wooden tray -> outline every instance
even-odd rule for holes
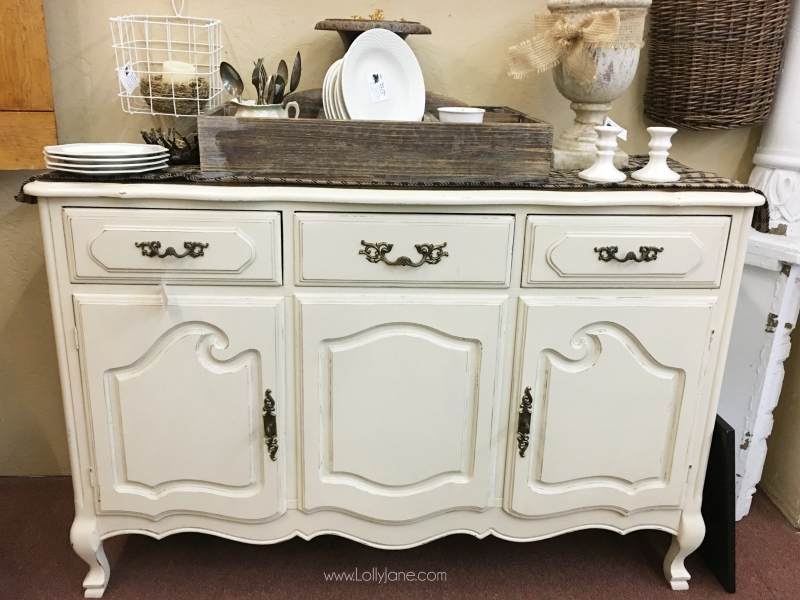
[[[507,107],[487,107],[483,124],[440,123],[429,111],[421,122],[339,121],[325,119],[323,112],[316,118],[280,119],[236,118],[236,105],[225,105],[197,119],[203,175],[261,175],[277,178],[323,181],[345,181],[369,184],[456,185],[475,183],[547,183],[550,168],[553,131],[551,125]]]

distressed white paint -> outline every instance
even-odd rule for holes
[[[528,233],[525,264],[526,286],[562,286],[594,284],[602,287],[629,284],[641,287],[719,287],[731,221],[723,217],[681,217],[677,218],[657,217],[596,217],[562,216],[557,217],[531,216],[527,223]],[[596,248],[615,246],[619,248],[618,257],[623,260],[631,251],[638,259],[642,256],[641,247],[656,247],[663,250],[650,262],[630,260],[623,263],[615,261],[603,262]]]
[[[171,281],[183,283],[195,283],[212,280],[246,284],[253,283],[280,285],[280,215],[274,212],[221,213],[217,211],[111,210],[71,208],[64,211],[64,221],[68,236],[70,267],[73,281],[81,283],[101,282],[111,279],[118,281]],[[171,247],[180,255],[186,252],[185,243],[193,242],[206,244],[202,258],[153,257],[145,255],[137,243],[161,242],[160,257]]]
[[[678,590],[689,585],[683,559],[698,547],[704,531],[700,508],[705,470],[752,208],[761,198],[751,193],[695,192],[396,190],[61,184],[36,183],[26,189],[39,196],[76,494],[76,517],[70,537],[77,552],[90,566],[86,595],[101,596],[110,575],[100,540],[123,532],[160,536],[195,530],[258,544],[333,532],[380,548],[408,548],[456,531],[523,542],[594,526],[624,533],[649,527],[676,535],[665,562],[666,579]],[[228,273],[209,274],[202,287],[171,281],[165,299],[160,285],[115,270],[96,283],[78,283],[71,276],[71,231],[64,210],[92,212],[129,209],[177,211],[175,225],[199,211],[215,211],[221,222],[252,222],[251,214],[280,214],[280,236],[254,235],[255,263],[266,256],[282,267],[284,285],[242,285]],[[703,252],[689,261],[711,270],[696,280],[675,278],[669,289],[657,289],[645,271],[601,285],[590,281],[546,286],[531,283],[524,255],[540,251],[527,223],[530,217],[634,220],[644,236],[665,230],[665,253],[688,254],[687,235],[701,239]],[[397,244],[453,242],[452,252],[415,282],[400,268],[388,291],[358,273],[361,250],[362,231],[336,231],[333,255],[352,268],[330,259],[317,275],[325,286],[304,282],[299,270],[308,260],[296,224],[311,213],[341,213],[320,220],[337,224],[371,223],[403,238]],[[537,390],[538,423],[526,459],[517,454],[516,421],[522,385]],[[274,464],[264,443],[259,410],[266,387],[277,399],[279,450]],[[539,367],[548,368],[553,389],[542,392]],[[700,220],[717,233],[706,240],[695,231]],[[609,242],[623,245],[625,230],[608,230]],[[727,245],[720,242],[720,222],[730,229]],[[473,247],[460,240],[464,231],[472,232]],[[444,239],[427,239],[434,224]],[[456,270],[437,272],[449,259]]]
[[[738,432],[736,517],[740,519],[748,514],[755,487],[761,479],[767,451],[767,439],[773,427],[772,413],[779,399],[784,375],[783,363],[788,356],[791,346],[789,335],[797,322],[800,303],[800,122],[797,99],[800,94],[800,1],[795,0],[792,5],[783,58],[783,63],[771,116],[753,160],[756,165],[750,177],[750,184],[764,192],[769,202],[770,224],[773,230],[783,226],[786,235],[752,233],[748,255],[749,268],[745,271],[741,294],[743,306],[737,314],[734,334],[742,341],[736,345],[735,364],[726,371],[726,385],[721,404],[721,413]],[[768,318],[775,326],[765,327]]]
[[[164,306],[160,295],[74,294],[74,301],[81,361],[93,426],[96,470],[101,512],[130,512],[154,517],[180,510],[246,519],[265,519],[281,513],[285,506],[280,464],[264,458],[261,418],[265,388],[271,388],[279,401],[278,412],[285,417],[279,362],[282,358],[282,298],[215,297],[209,288],[201,289],[208,295],[176,296],[169,307]]]
[[[297,257],[298,285],[431,286],[508,287],[514,234],[514,218],[505,216],[468,216],[446,215],[420,216],[382,214],[375,215],[363,214],[298,213],[295,217],[299,251]],[[372,244],[383,242],[393,245],[391,251],[386,254],[386,259],[392,262],[403,256],[417,263],[423,257],[415,246],[421,244],[446,244],[444,251],[448,254],[433,268],[402,268],[366,261],[364,256],[354,252],[353,240],[358,242],[357,250],[362,250],[361,239]]]
[[[716,298],[671,296],[650,299],[618,297],[602,300],[577,294],[570,297],[542,297],[524,296],[520,298],[520,346],[516,397],[522,397],[522,388],[530,387],[533,400],[531,432],[537,432],[524,459],[514,460],[508,509],[519,516],[539,516],[596,506],[627,513],[655,506],[680,507],[684,496],[685,474],[692,466],[688,450],[692,424],[703,395],[701,390]]]
[[[729,361],[726,367],[719,409],[719,413],[736,431],[737,448],[736,457],[736,519],[740,520],[749,513],[753,494],[761,478],[767,452],[767,441],[773,426],[772,414],[779,400],[784,376],[784,361],[788,358],[791,347],[790,335],[796,326],[800,309],[800,238],[751,231],[745,266],[734,323]]]
[[[371,296],[338,295],[331,297],[302,294],[298,296],[297,320],[303,336],[297,341],[300,359],[303,467],[303,500],[300,507],[307,510],[338,509],[380,521],[406,521],[457,508],[488,509],[493,495],[494,456],[497,451],[495,414],[500,400],[497,383],[502,360],[506,310],[504,297],[451,296],[440,299],[425,296],[407,297],[391,295]]]

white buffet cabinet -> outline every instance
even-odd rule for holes
[[[379,548],[404,549],[456,532],[526,542],[587,527],[626,533],[647,527],[676,536],[665,560],[665,575],[675,590],[689,587],[684,560],[703,541],[702,486],[752,212],[764,200],[753,192],[664,190],[404,190],[34,182],[25,191],[39,199],[74,479],[76,514],[70,537],[75,550],[91,567],[84,584],[87,598],[102,596],[110,573],[101,540],[135,532],[158,538],[190,530],[258,544],[333,533]]]

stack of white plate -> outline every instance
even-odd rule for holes
[[[363,33],[354,41],[344,58],[333,64],[326,75],[323,86],[323,103],[326,115],[330,119],[378,120],[395,121],[422,121],[425,109],[425,83],[420,66],[412,50],[398,35],[383,29],[373,29]]]
[[[54,146],[48,146],[44,148],[45,161],[48,168],[73,173],[91,175],[107,175],[143,173],[166,168],[169,157],[168,149],[156,145],[117,143],[79,143]]]

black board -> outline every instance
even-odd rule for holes
[[[725,421],[717,415],[711,446],[703,495],[702,514],[706,527],[705,538],[699,550],[709,568],[714,574],[727,592],[732,593],[736,592],[735,573],[736,569],[735,548],[735,430]]]

